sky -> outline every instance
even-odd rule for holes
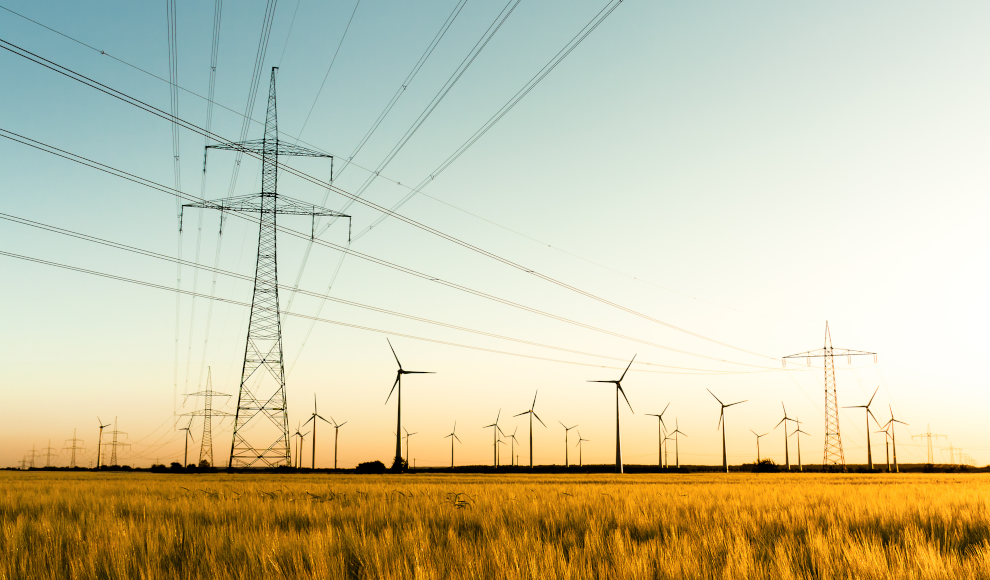
[[[413,432],[409,459],[420,467],[450,464],[450,432],[457,423],[456,464],[491,463],[493,420],[528,445],[527,411],[537,390],[533,459],[540,464],[564,463],[566,423],[572,460],[579,430],[585,463],[611,463],[615,444],[614,388],[586,381],[618,378],[629,358],[638,357],[623,385],[632,407],[619,408],[625,462],[657,462],[657,412],[688,435],[678,443],[682,464],[720,464],[719,399],[748,401],[726,411],[729,463],[753,462],[759,432],[763,456],[784,462],[781,404],[803,424],[802,462],[821,463],[824,437],[823,370],[780,358],[823,346],[826,319],[835,347],[878,353],[836,363],[838,405],[863,405],[878,388],[872,409],[882,424],[895,412],[900,462],[925,462],[925,432],[937,433],[935,462],[949,462],[949,444],[984,466],[990,459],[983,411],[990,402],[982,363],[989,346],[986,266],[990,131],[986,3],[846,2],[818,5],[771,2],[724,4],[625,0],[523,99],[397,213],[525,268],[521,271],[431,233],[356,203],[345,210],[353,219],[351,249],[428,275],[421,279],[304,239],[312,225],[306,217],[281,217],[279,224],[303,234],[278,237],[279,283],[336,298],[505,337],[510,341],[283,291],[282,309],[351,326],[286,316],[283,333],[290,429],[309,418],[315,394],[321,415],[341,422],[338,464],[392,460],[396,399],[385,402],[396,371],[387,336],[407,369],[437,371],[411,377],[403,385],[403,425]],[[278,120],[282,138],[334,154],[334,186],[354,194],[379,170],[361,197],[389,208],[429,176],[522,88],[607,4],[606,0],[466,2],[411,82],[404,81],[459,2],[277,2],[252,118],[263,122],[270,69],[277,65]],[[185,425],[192,434],[190,461],[198,452],[203,422],[180,415],[198,409],[209,372],[220,409],[234,412],[249,314],[243,306],[182,297],[173,293],[0,255],[4,269],[0,466],[14,466],[33,450],[51,447],[57,465],[67,464],[66,438],[82,438],[81,465],[95,460],[99,422],[117,421],[120,462],[138,466],[181,460]],[[180,239],[174,197],[4,139],[0,149],[5,178],[0,213],[156,252],[254,276],[258,226],[232,217],[219,238],[217,213],[186,210]],[[0,38],[161,109],[170,110],[166,3],[2,1]],[[1,128],[169,186],[175,185],[170,123],[4,50]],[[175,264],[0,219],[0,251],[176,288]],[[267,2],[224,3],[221,13],[212,130],[227,139],[239,139]],[[206,124],[213,4],[177,1],[176,10],[178,117],[198,126]],[[203,173],[204,137],[184,129],[179,133],[181,189],[189,195],[219,200],[230,192],[235,154],[212,150]],[[188,267],[181,270],[182,289],[250,303],[251,282]],[[383,169],[381,164],[504,10],[512,13],[404,146]],[[865,463],[867,426],[862,409],[841,409],[840,424],[846,462]],[[282,172],[279,194],[342,211],[345,197]],[[238,196],[260,191],[260,162],[245,157],[233,191]],[[231,420],[214,423],[215,463],[225,464],[231,438]],[[437,278],[584,325],[560,321],[438,284]],[[317,432],[316,466],[333,464],[332,429],[321,423]],[[331,173],[326,159],[289,159],[289,166],[325,181]],[[319,239],[346,246],[347,225],[340,220]],[[399,99],[356,154],[355,150],[396,93]],[[883,434],[872,434],[874,460],[884,461]],[[586,294],[545,281],[523,270],[546,275]],[[251,123],[247,138],[261,138],[264,124]]]

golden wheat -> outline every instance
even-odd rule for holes
[[[982,475],[732,475],[520,476],[410,475],[403,476],[78,474],[6,472],[0,475],[0,575],[3,579],[318,578],[825,578],[990,578],[990,512],[986,498],[990,477]]]

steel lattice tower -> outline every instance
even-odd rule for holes
[[[280,214],[311,216],[314,223],[317,216],[351,217],[343,214],[277,194],[278,157],[287,155],[333,159],[330,155],[295,145],[280,144],[277,130],[276,79],[277,67],[272,67],[264,139],[208,146],[213,149],[243,152],[262,158],[262,190],[260,194],[231,197],[215,202],[206,201],[185,206],[229,212],[259,214],[259,231],[255,281],[228,468],[291,466],[291,459],[278,287],[276,249],[276,217]]]
[[[782,362],[786,366],[786,359],[795,359],[806,358],[809,366],[812,358],[824,358],[825,416],[825,437],[823,457],[823,466],[828,467],[839,467],[844,468],[845,464],[840,432],[834,359],[834,355],[845,356],[850,363],[852,356],[871,355],[876,363],[876,353],[870,352],[845,349],[834,349],[831,340],[828,322],[826,321],[824,348],[783,357]]]
[[[65,440],[66,444],[71,443],[71,446],[67,445],[62,449],[69,449],[71,453],[69,466],[72,468],[76,468],[76,451],[84,449],[84,448],[79,446],[78,444],[83,442],[83,440],[76,438],[76,428],[74,430],[73,438]]]
[[[204,397],[204,409],[183,414],[186,416],[202,416],[204,421],[199,458],[199,463],[206,461],[210,467],[214,465],[212,433],[212,417],[216,416],[223,417],[233,415],[224,411],[214,410],[212,407],[212,397],[217,396],[229,397],[229,394],[221,393],[212,390],[211,369],[208,367],[206,390],[186,395],[189,396],[200,396]]]

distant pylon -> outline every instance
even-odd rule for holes
[[[225,198],[217,202],[207,201],[182,206],[244,214],[259,214],[259,235],[254,288],[228,466],[234,468],[291,466],[290,446],[280,313],[279,307],[276,249],[276,216],[280,214],[312,216],[314,233],[316,216],[351,217],[340,213],[277,194],[278,156],[298,156],[332,158],[332,156],[299,146],[280,143],[277,127],[276,86],[277,67],[272,67],[264,139],[233,143],[211,145],[207,148],[251,153],[262,158],[262,190],[260,194]]]
[[[121,432],[117,429],[117,418],[116,416],[113,424],[114,428],[111,432],[112,437],[111,450],[111,459],[109,465],[112,466],[118,466],[117,452],[119,447],[129,447],[131,444],[123,443],[118,441],[118,436],[121,435],[127,436],[127,433]]]
[[[824,358],[825,418],[825,437],[823,459],[823,466],[841,466],[844,470],[845,462],[840,433],[834,360],[834,355],[845,356],[850,363],[853,356],[869,355],[874,357],[874,363],[878,354],[872,352],[843,349],[834,349],[831,340],[828,322],[826,321],[824,348],[786,356],[781,360],[785,367],[787,359],[798,359],[805,358],[809,367],[813,358]]]
[[[206,385],[206,390],[186,395],[189,396],[200,396],[204,397],[204,409],[183,414],[190,416],[202,416],[204,421],[199,458],[199,463],[206,461],[210,467],[214,465],[212,437],[212,417],[217,416],[224,417],[233,415],[227,412],[212,409],[212,397],[219,396],[229,397],[229,394],[216,392],[212,390],[211,367],[208,367],[208,373]]]
[[[42,455],[35,449],[35,445],[33,443],[28,460],[30,468],[35,468],[35,462],[36,458],[40,457]]]
[[[53,465],[52,458],[58,455],[52,452],[55,450],[51,446],[51,440],[49,440],[48,447],[42,449],[43,453],[42,456],[46,458],[45,467],[50,467]]]
[[[71,445],[67,445],[62,448],[70,450],[70,458],[69,467],[73,468],[77,467],[76,460],[76,451],[84,449],[77,444],[84,442],[83,440],[76,438],[76,429],[74,429],[73,438],[65,440],[66,444],[71,443]]]
[[[927,464],[932,465],[934,464],[933,457],[932,438],[945,437],[944,435],[931,433],[930,424],[927,424],[927,433],[912,436],[912,438],[927,438]]]

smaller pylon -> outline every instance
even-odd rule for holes
[[[202,416],[204,421],[199,458],[200,465],[205,461],[210,466],[214,465],[212,437],[212,417],[224,417],[235,416],[230,413],[213,409],[212,404],[212,400],[214,396],[230,397],[231,395],[214,391],[212,390],[211,367],[208,367],[206,390],[185,395],[188,396],[199,396],[204,397],[204,409],[183,414],[186,416]],[[191,425],[192,418],[190,424],[187,428]]]
[[[927,432],[919,435],[912,436],[912,438],[927,438],[927,465],[934,465],[933,456],[932,442],[932,438],[945,437],[944,435],[931,433],[930,424],[927,424]]]
[[[67,449],[70,450],[70,458],[69,467],[73,468],[77,467],[76,460],[76,452],[84,449],[84,447],[79,446],[79,443],[83,443],[83,440],[76,438],[76,429],[74,429],[73,438],[65,440],[65,444],[70,444],[63,447],[63,450]]]

